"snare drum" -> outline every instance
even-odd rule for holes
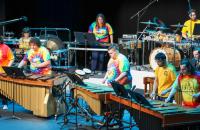
[[[181,59],[181,56],[178,50],[175,50],[175,60],[174,59],[174,50],[173,48],[163,47],[161,48],[157,48],[153,49],[150,55],[149,59],[150,65],[153,70],[156,70],[154,69],[158,66],[156,61],[155,58],[156,55],[161,52],[165,54],[166,58],[166,60],[170,63],[174,63],[174,60],[175,62],[174,66],[177,67],[179,67]]]

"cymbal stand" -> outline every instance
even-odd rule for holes
[[[144,65],[144,54],[145,44],[143,40],[142,41],[142,65]],[[139,37],[137,39],[137,45],[139,41],[139,40],[142,36],[146,30],[146,29],[150,27],[150,25],[147,25],[143,30]],[[142,37],[142,39],[143,39],[143,38]]]

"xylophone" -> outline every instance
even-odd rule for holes
[[[120,103],[128,107],[130,112],[138,125],[140,130],[172,130],[176,129],[185,130],[195,130],[199,129],[200,123],[200,109],[198,108],[193,109],[185,108],[182,107],[177,105],[171,104],[167,104],[167,106],[162,106],[163,102],[153,100],[149,102],[154,106],[152,107],[146,106],[144,105],[129,99],[124,99],[121,97],[119,97],[114,94],[110,94],[109,97],[110,100]]]
[[[66,79],[66,75],[47,76],[37,75],[30,75],[24,79],[16,78],[9,77],[5,75],[0,75],[0,93],[12,100],[13,98],[16,103],[33,112],[34,115],[42,117],[48,117],[55,114],[56,112],[56,100],[52,93],[52,89],[55,87],[58,87],[63,84],[63,83]],[[64,105],[61,105],[60,113],[64,113]],[[13,95],[13,89],[14,91],[14,98]]]
[[[107,86],[98,84],[91,83],[85,82],[86,85],[76,85],[76,86],[73,90],[74,95],[78,97],[76,98],[82,98],[87,102],[90,107],[95,113],[99,115],[103,115],[103,114],[106,110],[106,104],[110,103],[110,101],[108,99],[108,95],[109,93],[113,93],[114,91],[113,89]]]

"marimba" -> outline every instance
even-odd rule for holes
[[[75,96],[75,98],[77,94],[77,98],[81,98],[87,102],[90,107],[95,113],[99,115],[103,115],[106,110],[106,104],[110,103],[108,99],[108,94],[113,92],[115,91],[111,88],[107,86],[103,85],[96,84],[90,83],[84,83],[87,85],[76,85],[76,86],[73,92]]]
[[[151,94],[153,90],[153,86],[154,80],[156,78],[152,77],[144,77],[143,81],[144,85],[144,96],[148,98],[149,96],[150,98],[150,94]],[[182,95],[180,91],[176,91],[178,92],[176,93],[174,98],[177,104],[182,105]]]
[[[165,107],[161,107],[164,102],[158,101],[150,101],[150,102],[153,106],[152,108],[136,102],[129,99],[124,99],[113,94],[110,94],[109,99],[116,102],[120,103],[128,107],[140,130],[172,130],[176,129],[181,130],[195,130],[200,129],[200,109],[198,108],[188,109],[190,108],[184,108],[180,106],[172,104],[167,104],[169,105]]]
[[[31,75],[24,79],[14,78],[9,77],[5,75],[0,75],[0,93],[10,99],[14,99],[14,101],[25,108],[33,112],[34,115],[42,117],[48,117],[52,115],[56,114],[56,100],[52,93],[53,86],[54,87],[58,87],[63,84],[67,77],[64,75],[58,75],[53,77],[51,76],[41,76]],[[64,113],[64,105],[61,105],[60,113]]]

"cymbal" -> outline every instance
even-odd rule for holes
[[[178,24],[172,25],[169,26],[179,28],[186,27],[188,26],[183,25],[182,26],[179,22]]]
[[[154,30],[147,30],[149,29],[146,30],[144,31],[150,34],[156,33],[158,31]]]
[[[140,23],[148,25],[157,25],[157,23],[154,23],[149,20],[148,22],[140,22]]]
[[[169,29],[171,28],[163,27],[155,27],[156,29],[165,30]]]

